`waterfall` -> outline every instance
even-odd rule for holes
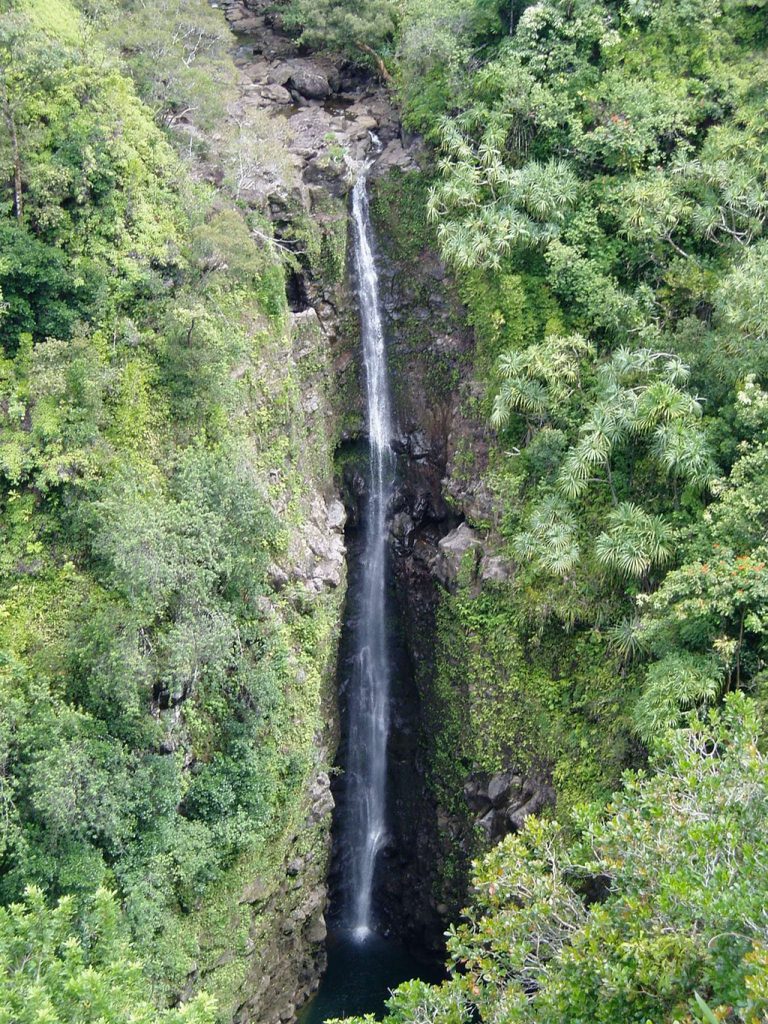
[[[345,820],[341,826],[346,848],[347,876],[343,884],[343,921],[359,939],[366,937],[373,927],[372,896],[377,856],[385,841],[387,829],[386,799],[387,747],[390,723],[390,666],[386,632],[387,512],[394,479],[394,455],[390,445],[392,429],[385,346],[365,174],[359,177],[352,194],[352,215],[366,389],[367,417],[370,449],[367,510],[364,523],[361,601],[353,641],[353,665],[348,690],[348,749],[346,769]]]

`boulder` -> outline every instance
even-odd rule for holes
[[[303,412],[308,416],[313,415],[320,407],[320,398],[315,392],[309,392],[302,400],[301,404]]]
[[[251,15],[245,6],[240,4],[227,6],[225,16],[230,23],[236,23],[248,19]]]
[[[519,831],[523,826],[527,817],[540,811],[546,806],[554,804],[556,799],[556,794],[554,789],[548,781],[537,777],[533,777],[526,780],[522,793],[522,799],[508,810],[507,819],[509,828],[514,831]]]
[[[525,778],[512,769],[507,769],[489,777],[483,774],[472,775],[464,784],[464,795],[474,816],[475,824],[482,829],[488,842],[494,843],[508,833],[519,831],[529,815],[539,813],[544,807],[555,804],[556,793],[547,776],[537,773]]]
[[[277,84],[269,84],[260,89],[260,95],[270,102],[282,105],[292,104],[292,98],[290,92],[282,86]]]
[[[407,439],[408,450],[411,458],[415,460],[419,460],[427,458],[432,452],[432,442],[426,431],[417,429],[409,433]]]
[[[378,126],[377,120],[374,117],[364,114],[354,118],[353,125],[354,136],[358,139],[371,132],[376,133]]]
[[[293,68],[289,80],[290,86],[302,96],[308,99],[324,99],[330,96],[332,92],[331,85],[326,74],[316,68],[304,67]]]
[[[482,828],[488,841],[492,841],[496,836],[496,814],[495,810],[491,809],[476,823]]]
[[[302,859],[297,857],[291,860],[287,866],[286,873],[289,877],[296,877],[301,871],[303,867],[303,863]]]
[[[330,778],[327,772],[321,770],[310,787],[309,794],[312,800],[318,799],[331,788]]]
[[[339,198],[344,196],[349,190],[348,169],[344,162],[331,159],[326,153],[310,159],[306,165],[304,173],[304,181],[310,185],[321,185],[327,192]]]
[[[239,900],[240,904],[252,904],[260,902],[270,895],[269,889],[261,879],[255,879],[245,886]]]
[[[479,571],[481,580],[485,582],[495,582],[500,583],[508,581],[512,575],[512,566],[510,562],[501,556],[484,556],[481,562]]]
[[[414,523],[412,517],[406,512],[398,512],[393,516],[390,529],[392,535],[398,543],[407,547],[412,538],[414,527]]]
[[[478,534],[465,523],[462,523],[440,540],[438,546],[443,554],[461,557],[467,551],[479,547],[481,542]]]
[[[238,20],[232,24],[232,28],[235,33],[246,36],[257,35],[264,26],[264,19],[257,17],[248,17]]]
[[[321,771],[310,788],[309,793],[311,804],[308,819],[310,825],[316,824],[330,814],[335,805],[330,789],[330,779],[327,773]]]
[[[317,339],[322,336],[322,327],[315,308],[309,308],[291,313],[291,323],[292,333],[295,340],[295,353],[297,359],[302,359],[316,352],[317,346]]]
[[[311,919],[305,931],[305,936],[310,943],[319,943],[324,942],[327,936],[327,928],[324,915],[320,913]]]
[[[323,589],[328,588],[335,589],[340,585],[342,577],[342,567],[338,561],[332,561],[328,560],[319,562],[313,573],[312,580]]]
[[[270,70],[267,77],[270,84],[275,84],[281,86],[285,86],[291,78],[293,70],[292,66],[288,63],[278,64],[278,65]]]
[[[327,518],[329,529],[339,532],[343,532],[344,527],[346,520],[346,511],[342,502],[337,499],[332,499],[327,506]]]
[[[269,65],[266,60],[260,59],[255,59],[251,62],[249,62],[245,69],[248,77],[253,82],[260,82],[268,79],[269,73]]]
[[[445,586],[450,587],[455,583],[463,558],[468,551],[481,551],[481,542],[478,534],[463,522],[439,541],[437,554],[434,564],[434,572],[436,576]]]
[[[395,139],[387,145],[376,161],[375,172],[377,176],[385,175],[394,169],[407,170],[412,170],[416,168],[413,158],[403,146],[399,139]]]
[[[472,778],[464,784],[464,795],[467,802],[472,811],[481,816],[485,815],[491,806],[490,800],[487,792],[487,788],[479,778]]]
[[[267,570],[267,576],[271,586],[276,591],[280,591],[289,581],[289,575],[283,568],[275,564],[271,564]]]

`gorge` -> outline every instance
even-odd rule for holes
[[[361,561],[351,568],[346,612],[350,651],[341,661],[342,741],[338,758],[342,776],[336,789],[335,862],[336,891],[331,889],[329,963],[317,994],[300,1017],[301,1024],[321,1024],[325,1019],[382,1011],[385,1000],[398,983],[416,977],[440,978],[438,962],[421,949],[421,957],[381,934],[384,923],[395,936],[408,931],[408,909],[403,907],[380,918],[377,905],[377,873],[397,870],[396,838],[404,833],[389,820],[396,808],[388,792],[388,751],[392,721],[392,675],[398,670],[395,655],[397,615],[392,606],[393,589],[390,527],[396,468],[386,352],[387,348],[367,188],[367,163],[359,172],[351,194],[353,261],[361,327],[361,350],[364,370],[368,448],[368,470],[360,525],[361,541],[347,549]],[[412,783],[415,765],[404,766]],[[393,878],[388,878],[383,889],[392,888]],[[391,923],[402,917],[399,929]]]

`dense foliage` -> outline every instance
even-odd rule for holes
[[[766,96],[765,20],[759,4],[623,4],[533,4],[518,13],[514,34],[488,48],[482,65],[436,62],[430,71],[404,62],[406,96],[410,78],[464,75],[459,102],[425,110],[414,101],[409,108],[412,121],[429,132],[442,154],[429,205],[444,253],[456,268],[487,361],[492,423],[501,431],[500,448],[521,453],[498,457],[496,469],[505,507],[502,529],[521,568],[517,586],[531,618],[558,620],[572,630],[599,629],[622,670],[620,686],[634,703],[634,727],[646,738],[660,720],[674,720],[674,709],[714,695],[736,674],[740,685],[758,686],[763,663],[761,615],[750,614],[761,601],[761,524],[748,539],[742,529],[710,528],[742,479],[747,490],[765,438],[760,413],[765,334],[754,292],[745,292],[747,278],[763,291],[761,235],[766,217],[766,140],[761,115]],[[670,643],[682,602],[704,596],[696,579],[698,565],[715,570],[704,591],[714,605],[706,641],[688,626]],[[509,308],[546,302],[538,321]],[[659,594],[649,596],[672,569]],[[411,31],[421,30],[417,11]]]
[[[112,893],[100,888],[80,907],[76,907],[72,896],[62,897],[54,908],[48,907],[40,890],[31,886],[26,892],[24,901],[0,910],[0,1019],[8,1024],[53,1024],[73,1020],[87,1024],[214,1024],[214,1008],[209,998],[200,995],[180,1009],[158,1013],[149,996],[146,978],[129,942],[121,932],[120,910]]]
[[[159,1002],[178,997],[189,976],[218,968],[222,949],[242,951],[248,940],[250,907],[237,908],[244,885],[260,874],[268,886],[299,814],[306,776],[314,764],[320,681],[336,616],[321,598],[295,611],[289,587],[280,601],[268,586],[267,567],[285,551],[290,525],[303,515],[302,497],[323,454],[320,440],[304,450],[297,382],[285,357],[290,348],[283,267],[261,212],[232,202],[239,183],[227,173],[241,140],[231,125],[220,126],[218,152],[206,134],[213,116],[222,114],[235,68],[226,62],[227,25],[207,4],[82,4],[82,15],[66,0],[13,0],[0,15],[0,217],[0,902],[19,901],[28,885],[39,886],[59,909],[47,912],[34,893],[28,910],[10,910],[4,926],[46,935],[46,982],[36,996],[42,1019],[71,1019],[55,991],[56,978],[71,970],[73,986],[108,987],[94,972],[102,964],[65,935],[96,888],[114,888]],[[151,1019],[139,1006],[132,954],[104,966],[127,993],[108,1019]],[[178,150],[197,170],[217,160],[225,186],[219,190],[195,181]],[[0,1017],[26,998],[25,968],[0,999]],[[231,960],[222,960],[221,1012],[241,981]]]
[[[431,771],[437,797],[446,805],[459,800],[466,771],[512,767],[553,780],[559,802],[552,819],[531,823],[477,864],[475,901],[450,937],[451,979],[439,988],[414,983],[394,994],[390,1019],[410,1023],[760,1021],[767,1018],[766,762],[760,724],[766,713],[768,632],[768,19],[764,0],[293,0],[285,13],[304,43],[342,50],[393,78],[407,124],[431,145],[428,194],[411,214],[420,234],[413,259],[430,231],[451,268],[477,342],[462,415],[483,421],[492,439],[486,465],[474,465],[477,452],[454,452],[453,474],[476,475],[494,496],[491,518],[471,522],[513,568],[510,578],[480,587],[471,565],[462,571],[455,591],[441,597],[436,643]],[[163,1020],[157,1008],[180,992],[188,976],[230,965],[211,951],[252,941],[242,920],[220,912],[233,907],[246,881],[270,872],[290,831],[310,764],[321,667],[328,654],[330,617],[321,599],[272,593],[267,571],[299,517],[311,455],[297,438],[298,383],[286,367],[284,273],[265,218],[235,201],[245,193],[284,198],[290,163],[261,124],[258,133],[226,120],[233,73],[221,14],[202,0],[7,0],[0,9],[0,1020]],[[166,1017],[196,1024],[214,1011],[206,998]],[[402,207],[425,193],[424,180],[400,190]],[[224,998],[241,979],[224,974]]]
[[[427,207],[442,252],[452,266],[477,339],[474,373],[486,396],[467,405],[467,415],[485,415],[498,434],[486,467],[474,465],[475,452],[457,452],[454,473],[483,477],[496,496],[496,518],[471,524],[501,536],[516,573],[512,582],[475,596],[473,579],[443,601],[440,670],[446,680],[464,671],[476,729],[464,741],[466,757],[490,771],[515,761],[552,770],[565,803],[607,795],[631,752],[690,707],[712,702],[730,687],[746,688],[763,702],[766,516],[761,499],[765,435],[765,241],[768,145],[763,115],[768,83],[765,8],[759,3],[654,3],[552,2],[498,7],[486,4],[407,4],[400,10],[398,83],[408,123],[426,134],[437,155]]]

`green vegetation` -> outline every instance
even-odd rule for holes
[[[226,174],[242,141],[229,123],[219,123],[216,152],[207,133],[221,117],[234,76],[224,18],[203,0],[182,4],[82,4],[82,14],[67,0],[16,0],[3,6],[0,28],[0,253],[0,901],[4,904],[0,958],[12,973],[0,986],[2,1020],[206,1021],[212,1017],[210,999],[165,1016],[158,1009],[204,982],[224,1017],[231,1013],[248,968],[249,942],[269,931],[268,909],[243,896],[257,878],[266,898],[279,889],[286,855],[304,817],[307,778],[316,768],[315,734],[321,729],[326,667],[331,663],[340,596],[320,594],[309,605],[296,582],[277,595],[270,584],[270,564],[286,557],[293,527],[305,521],[312,496],[331,479],[330,434],[309,427],[301,407],[302,374],[321,381],[325,358],[316,340],[301,367],[294,365],[282,262],[262,213],[234,201],[242,183]],[[107,918],[91,921],[93,895],[101,886],[114,891],[120,907],[101,893],[99,914],[123,917],[137,954],[108,938],[103,953],[90,929],[106,926]],[[197,183],[185,165],[186,159],[222,162],[225,188]],[[33,884],[59,909],[47,910],[35,889],[25,910],[14,905]],[[27,939],[37,970],[17,951],[15,933]],[[91,1007],[82,1018],[71,1010],[81,991]]]
[[[472,581],[447,601],[471,616],[468,651],[459,659],[459,674],[471,664],[471,650],[487,652],[502,629],[495,673],[488,664],[476,677],[485,691],[473,698],[475,672],[469,671],[470,706],[481,722],[485,703],[497,704],[488,768],[515,756],[519,714],[544,704],[562,706],[566,735],[582,736],[581,769],[598,752],[591,725],[615,739],[617,757],[599,756],[598,786],[566,782],[566,793],[591,798],[617,783],[615,772],[634,736],[647,741],[686,710],[739,686],[763,699],[765,515],[757,482],[765,440],[763,258],[768,145],[761,116],[768,82],[767,33],[761,4],[583,2],[518,5],[510,35],[507,14],[467,13],[462,23],[450,3],[427,12],[417,3],[403,15],[400,80],[408,120],[427,134],[437,149],[436,179],[427,203],[444,255],[453,266],[478,342],[475,372],[486,389],[486,413],[500,437],[487,474],[502,513],[496,526],[517,569],[513,583],[474,601]],[[409,41],[420,33],[434,41],[437,15],[458,32],[458,39],[416,59]],[[572,781],[576,764],[555,745],[550,770]],[[550,722],[542,735],[558,735]]]
[[[300,41],[312,47],[345,53],[354,60],[366,60],[372,63],[384,80],[391,81],[391,76],[383,58],[393,39],[396,25],[396,7],[390,0],[364,0],[360,2],[339,4],[334,0],[292,0],[285,11],[287,24],[301,28]]]
[[[435,243],[450,267],[476,341],[471,370],[458,358],[424,359],[423,398],[447,405],[462,378],[465,416],[487,430],[488,454],[457,446],[452,483],[475,479],[494,500],[469,518],[510,577],[482,582],[472,553],[440,602],[425,714],[430,722],[429,780],[441,805],[458,818],[466,774],[512,768],[552,779],[558,807],[477,860],[473,902],[450,936],[451,977],[441,988],[411,983],[391,997],[389,1017],[400,1024],[721,1022],[755,1024],[768,1019],[765,717],[768,712],[768,135],[768,28],[765,0],[405,0],[293,0],[284,13],[306,42],[373,65],[398,94],[407,128],[423,133],[434,159],[424,172],[379,183],[373,206],[417,306],[429,306],[430,287],[409,272]],[[286,199],[296,178],[276,122],[238,123],[226,113],[237,88],[223,17],[204,0],[5,0],[0,26],[0,1021],[207,1021],[231,1016],[268,929],[287,849],[316,854],[299,834],[338,616],[338,595],[311,593],[279,571],[319,489],[329,485],[333,423],[322,431],[302,406],[302,387],[322,388],[328,371],[318,340],[303,336],[301,368],[292,357],[283,265],[267,217],[270,198]],[[345,226],[331,200],[311,218],[297,211],[292,226],[316,275],[330,285],[344,279]],[[417,314],[402,317],[402,350],[421,346],[430,332]],[[449,329],[452,284],[439,279],[440,308]],[[199,986],[212,993],[167,1009]]]
[[[40,889],[28,888],[24,902],[0,909],[0,1019],[9,1024],[35,1024],[73,1020],[88,1024],[214,1024],[214,1006],[208,997],[198,996],[180,1009],[158,1013],[152,1004],[142,966],[121,930],[119,908],[112,893],[101,888],[78,909],[72,897],[62,897],[54,908],[47,907]]]

